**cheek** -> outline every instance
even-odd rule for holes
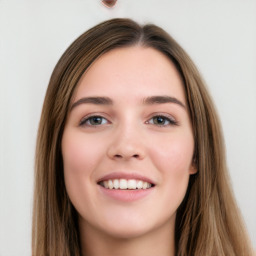
[[[64,166],[64,171],[67,173],[71,172],[72,174],[79,173],[84,176],[90,175],[100,161],[101,155],[101,148],[98,143],[89,138],[84,138],[84,136],[70,133],[64,133],[62,141],[62,151]]]
[[[64,133],[62,141],[62,151],[64,170],[64,176],[66,189],[70,199],[76,209],[80,209],[82,204],[86,201],[88,202],[90,200],[91,194],[92,189],[91,189],[94,172],[98,165],[101,161],[101,148],[94,142],[89,139],[85,139],[82,135],[77,135],[76,133],[72,133],[72,131],[68,131]]]
[[[185,173],[189,173],[189,169],[191,164],[194,149],[193,142],[193,138],[189,137],[181,136],[180,138],[178,137],[166,139],[157,143],[154,143],[154,148],[152,145],[151,156],[156,166],[157,165],[163,174],[173,173],[179,175]]]
[[[164,187],[163,196],[166,200],[170,200],[178,207],[185,195],[187,188],[190,175],[190,169],[193,155],[194,145],[193,138],[190,136],[187,137],[185,136],[178,137],[166,139],[161,145],[160,143],[158,147],[152,147],[151,156],[153,163],[161,174],[161,184]],[[167,140],[170,143],[166,143]]]

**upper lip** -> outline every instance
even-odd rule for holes
[[[103,181],[117,179],[130,179],[141,180],[152,184],[155,185],[155,182],[154,182],[149,178],[140,174],[136,173],[128,172],[130,173],[120,172],[113,172],[106,175],[105,175],[99,179],[98,179],[97,183],[99,183]]]

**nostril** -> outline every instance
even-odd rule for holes
[[[125,157],[119,154],[116,154],[114,157],[119,159],[124,158],[125,158]],[[140,158],[140,155],[139,154],[135,154],[131,156],[132,159],[132,157],[138,159],[136,158]],[[129,157],[129,158],[130,158],[131,157]]]

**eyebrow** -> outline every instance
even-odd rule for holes
[[[186,106],[181,101],[174,97],[168,96],[151,96],[143,99],[143,104],[147,105],[162,104],[169,103],[173,103],[177,104],[182,107],[186,109]],[[113,101],[111,98],[107,97],[84,97],[72,104],[70,111],[71,110],[78,106],[78,105],[85,104],[106,105],[113,105]]]
[[[107,97],[86,97],[79,99],[79,100],[72,104],[71,109],[71,110],[77,106],[81,104],[86,104],[87,102],[87,104],[104,105],[113,105],[113,103],[112,99],[111,99]]]
[[[143,103],[147,105],[160,104],[169,103],[173,103],[177,104],[186,109],[186,108],[185,104],[181,102],[181,101],[174,97],[168,96],[150,96],[152,97],[148,97],[143,100]]]

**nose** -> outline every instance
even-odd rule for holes
[[[145,147],[143,139],[139,130],[134,127],[126,127],[124,128],[120,128],[119,130],[115,131],[115,135],[112,138],[109,146],[107,152],[108,157],[114,160],[126,160],[136,159],[140,160],[144,159],[145,155]]]

